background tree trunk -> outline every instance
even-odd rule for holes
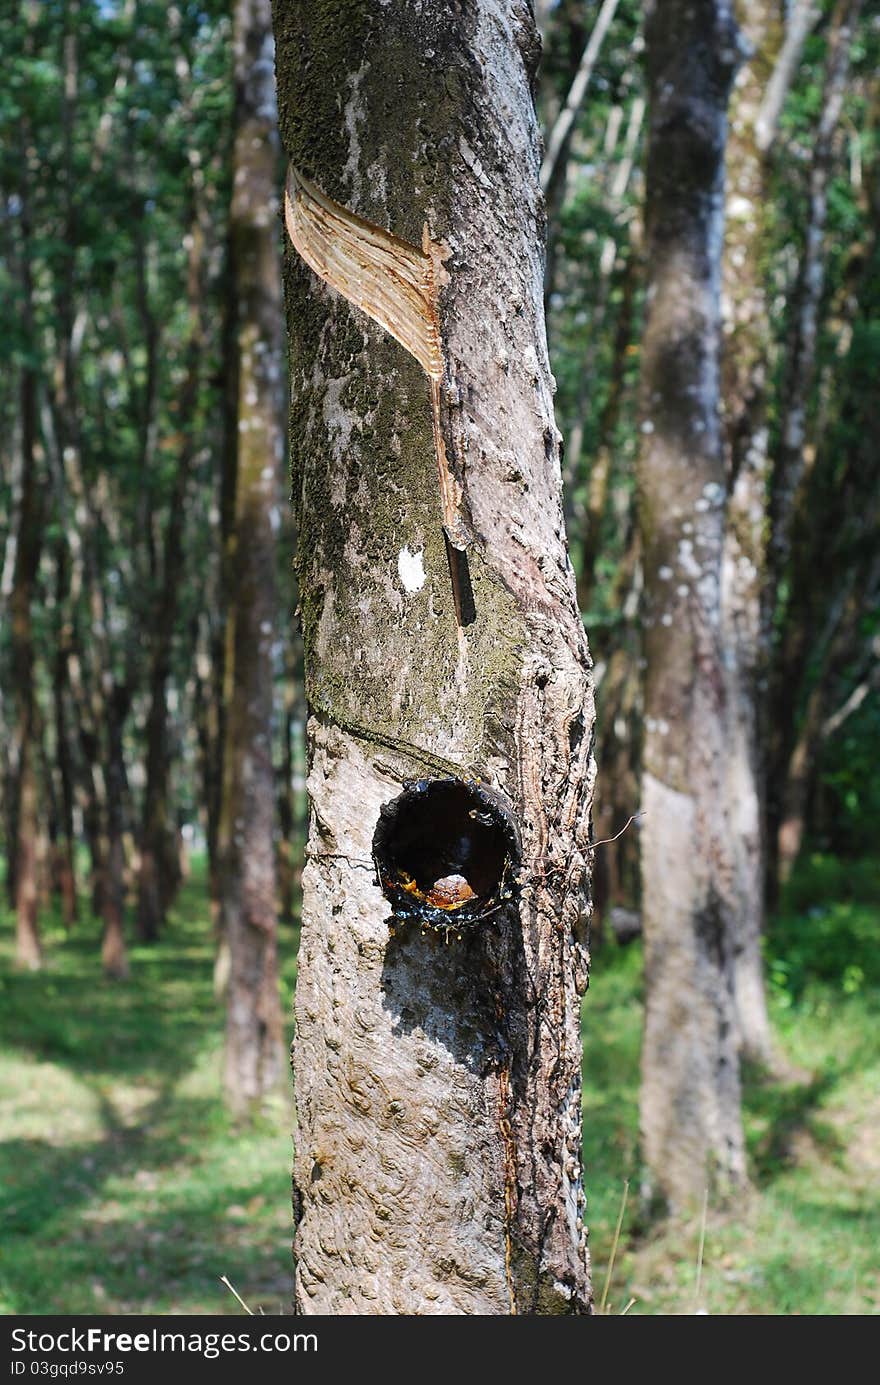
[[[764,799],[765,781],[760,720],[769,644],[762,620],[767,569],[766,541],[769,464],[767,401],[771,363],[771,337],[766,279],[767,238],[764,215],[768,197],[765,154],[759,152],[756,131],[761,102],[781,38],[780,18],[772,0],[744,0],[737,9],[750,52],[739,71],[733,95],[726,158],[727,177],[724,252],[722,259],[722,310],[724,333],[722,368],[728,490],[721,582],[721,617],[728,720],[725,797],[730,817],[730,842],[735,872],[731,885],[735,914],[733,942],[734,993],[741,1054],[766,1063],[773,1057],[763,978],[761,944],[764,922]]]
[[[276,623],[275,548],[272,513],[277,501],[278,473],[284,457],[280,368],[282,345],[280,256],[275,211],[278,165],[278,143],[274,96],[274,57],[269,0],[237,0],[234,39],[236,98],[231,227],[232,281],[236,307],[237,419],[236,474],[225,668],[227,708],[220,835],[220,928],[229,951],[224,1089],[228,1107],[242,1115],[276,1084],[283,1070],[283,1024],[278,982],[275,834],[275,785],[272,755],[272,647]]]
[[[20,376],[20,422],[21,471],[20,498],[12,588],[9,601],[16,716],[14,739],[13,827],[14,833],[14,895],[16,915],[16,963],[21,969],[35,970],[42,966],[42,950],[38,926],[38,864],[37,860],[38,808],[37,762],[39,753],[35,676],[35,648],[32,609],[42,544],[42,508],[38,461],[42,453],[38,437],[37,374],[30,363],[22,365]],[[34,351],[35,332],[33,319],[34,287],[31,260],[32,229],[29,199],[29,130],[23,120],[21,132],[22,169],[19,268],[27,340]]]
[[[181,392],[179,415],[182,444],[174,481],[165,533],[161,587],[156,598],[150,667],[149,710],[146,727],[146,780],[140,837],[140,863],[138,883],[137,928],[141,942],[157,940],[169,906],[180,882],[179,851],[176,824],[169,820],[169,775],[171,758],[168,741],[167,685],[170,676],[174,634],[184,567],[185,498],[197,447],[196,420],[204,344],[203,287],[204,227],[202,223],[203,172],[197,165],[193,170],[193,206],[188,259],[188,292],[190,327],[186,353],[186,373]]]
[[[67,685],[65,650],[67,638],[67,620],[60,610],[64,597],[64,569],[66,565],[63,545],[59,542],[56,546],[57,560],[57,573],[56,602],[59,609],[59,624],[56,649],[52,667],[52,688],[58,786],[59,824],[58,861],[57,874],[62,906],[62,917],[66,928],[72,928],[78,917],[77,882],[76,878],[74,820],[75,784],[74,760],[66,695]]]
[[[428,10],[410,0],[375,5],[277,2],[274,7],[281,134],[294,168],[341,204],[402,238],[386,253],[416,258],[426,229],[424,264],[446,259],[439,308],[443,360],[433,380],[401,346],[320,282],[291,252],[286,272],[292,352],[291,440],[308,700],[311,810],[297,995],[296,1096],[297,1305],[302,1312],[506,1314],[588,1312],[591,1300],[581,1190],[579,996],[586,984],[585,884],[593,714],[586,645],[564,543],[559,457],[542,311],[543,214],[532,90],[538,43],[529,6],[491,1]],[[389,906],[376,882],[371,853],[381,807],[398,798],[406,781],[477,775],[507,802],[523,836],[520,896],[451,945],[411,924],[389,935]],[[439,495],[436,438],[448,461],[444,509]]]
[[[796,282],[791,292],[791,315],[780,396],[779,440],[774,459],[770,497],[769,580],[766,585],[766,624],[777,623],[784,629],[783,646],[775,651],[769,689],[768,756],[771,768],[768,799],[768,893],[771,905],[777,900],[780,878],[792,865],[790,832],[781,837],[788,809],[784,801],[787,772],[797,734],[796,717],[791,715],[791,688],[796,686],[810,656],[813,633],[805,620],[798,620],[791,594],[785,604],[780,595],[790,565],[801,569],[812,564],[821,544],[805,554],[794,551],[798,525],[798,509],[808,477],[810,450],[807,446],[811,389],[815,377],[827,252],[826,237],[829,186],[834,166],[834,143],[845,94],[861,0],[837,0],[830,25],[820,114],[817,124],[809,180],[807,220]]]
[[[650,120],[647,172],[646,256],[649,304],[642,353],[642,448],[639,483],[645,590],[645,729],[641,831],[646,984],[641,1107],[643,1151],[651,1183],[673,1207],[699,1198],[713,1174],[724,1189],[745,1177],[733,987],[730,882],[735,872],[725,794],[726,732],[721,627],[721,570],[724,524],[725,473],[719,414],[719,291],[727,98],[738,56],[736,25],[727,0],[671,0],[648,10],[646,30]]]

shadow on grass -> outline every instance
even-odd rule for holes
[[[284,1107],[238,1131],[223,1109],[219,1078],[224,1011],[213,995],[213,942],[202,885],[197,881],[183,888],[159,944],[130,949],[131,976],[123,982],[105,980],[100,971],[98,923],[85,917],[69,938],[47,927],[47,967],[37,974],[14,973],[10,945],[0,948],[0,1051],[6,1054],[12,1119],[20,1101],[26,1135],[0,1143],[0,1311],[32,1313],[159,1312],[240,1312],[218,1279],[224,1272],[269,1312],[287,1311],[291,1288],[288,1113]],[[285,930],[285,1003],[292,985],[294,944]],[[45,1079],[47,1098],[41,1103],[38,1088]]]
[[[841,1139],[831,1126],[819,1119],[817,1113],[823,1102],[839,1082],[842,1074],[836,1070],[822,1072],[801,1083],[787,1083],[776,1081],[756,1071],[745,1073],[743,1090],[744,1110],[754,1128],[749,1140],[749,1156],[753,1180],[760,1186],[766,1185],[780,1172],[797,1162],[797,1141],[804,1134],[826,1155],[837,1156],[842,1150]]]
[[[183,1186],[163,1186],[162,1172],[175,1163],[171,1148],[157,1149],[155,1140],[134,1137],[123,1144],[96,1141],[57,1151],[36,1141],[12,1142],[4,1150],[4,1161],[20,1174],[8,1190],[9,1204],[0,1220],[7,1291],[17,1312],[72,1313],[161,1311],[238,1312],[218,1280],[225,1273],[272,1313],[290,1298],[292,1275],[290,1245],[293,1231],[276,1216],[270,1225],[255,1215],[267,1203],[283,1208],[285,1178],[272,1170],[252,1180],[244,1175],[208,1180],[188,1179]],[[132,1178],[134,1192],[107,1189],[108,1179]]]

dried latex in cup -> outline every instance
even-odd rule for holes
[[[514,896],[521,849],[519,832],[511,811],[503,796],[474,779],[438,778],[407,783],[399,797],[382,806],[372,845],[379,884],[393,908],[391,926],[412,922],[448,936],[463,933],[498,911],[499,907]]]

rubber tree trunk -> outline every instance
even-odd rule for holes
[[[593,716],[588,654],[562,529],[560,461],[542,309],[543,219],[532,85],[538,48],[530,7],[492,0],[429,8],[410,0],[371,4],[277,1],[274,7],[280,124],[291,165],[287,225],[319,274],[290,252],[286,270],[292,373],[291,447],[308,704],[310,822],[296,1010],[296,1300],[300,1312],[509,1314],[589,1312],[591,1295],[582,1207],[579,997],[587,983],[586,886]],[[332,277],[390,327],[388,333],[320,280]]]
[[[127,709],[128,697],[126,690],[113,687],[104,701],[107,744],[107,759],[105,775],[106,793],[106,863],[105,888],[102,903],[104,926],[101,955],[104,972],[111,977],[123,980],[129,972],[124,932],[125,899],[124,814],[126,783],[123,742],[123,728]]]
[[[712,1175],[723,1188],[737,1185],[745,1175],[733,990],[731,881],[735,866],[725,805],[725,687],[721,637],[721,569],[724,528],[725,471],[719,413],[719,290],[727,98],[738,54],[737,31],[727,0],[671,0],[649,7],[646,24],[650,127],[647,161],[646,246],[648,313],[643,339],[639,489],[645,589],[645,728],[641,833],[646,984],[641,1107],[643,1151],[651,1187],[675,1208],[700,1198]]]
[[[38,922],[38,863],[39,795],[37,773],[39,751],[35,669],[35,637],[33,610],[42,542],[43,505],[39,465],[42,455],[37,423],[37,378],[31,365],[22,366],[19,391],[21,415],[21,488],[13,581],[9,601],[9,616],[16,719],[14,735],[16,778],[13,786],[15,837],[8,850],[15,853],[14,872],[16,923],[16,967],[35,971],[43,965]],[[27,180],[22,185],[20,276],[24,307],[23,322],[31,342],[35,335],[33,316],[34,286],[31,265],[32,224]],[[28,146],[27,125],[22,124],[22,147]]]
[[[14,583],[9,604],[17,711],[15,741],[17,751],[15,868],[16,964],[20,969],[37,970],[43,964],[38,922],[38,860],[39,796],[37,774],[39,752],[34,664],[35,660],[32,608],[40,549],[40,537],[33,402],[34,379],[31,370],[22,371],[22,401],[24,465]]]
[[[274,100],[273,43],[269,0],[237,0],[234,33],[236,93],[231,242],[236,313],[235,345],[238,387],[235,504],[225,672],[228,693],[220,838],[220,928],[229,950],[224,1086],[226,1103],[235,1114],[246,1114],[278,1081],[284,1069],[283,1024],[278,981],[275,832],[275,781],[272,757],[273,643],[276,622],[275,543],[272,516],[277,503],[279,468],[283,465],[282,308],[280,253],[276,221],[278,145]]]
[[[171,675],[175,632],[186,565],[185,527],[187,491],[197,451],[199,398],[204,346],[204,266],[206,252],[203,208],[204,178],[200,166],[193,169],[191,221],[189,239],[187,286],[189,325],[185,353],[185,375],[180,394],[178,421],[183,439],[171,494],[165,530],[162,580],[156,596],[149,679],[149,709],[146,725],[146,780],[140,832],[140,865],[138,881],[137,930],[140,941],[150,944],[158,939],[181,878],[178,837],[169,800],[170,763],[168,686]]]
[[[766,537],[769,466],[767,403],[772,345],[765,266],[769,251],[765,209],[768,204],[766,154],[759,152],[756,133],[761,103],[781,39],[780,15],[772,0],[744,0],[737,10],[751,54],[738,71],[732,100],[726,157],[727,171],[725,235],[722,274],[724,340],[722,372],[728,471],[728,493],[722,569],[721,607],[728,720],[725,788],[735,872],[732,884],[736,902],[733,951],[736,1015],[741,1054],[767,1064],[773,1056],[764,985],[761,946],[764,923],[765,860],[764,841],[765,766],[763,761],[760,716],[770,640],[761,620],[767,569]]]
[[[54,714],[60,823],[57,877],[60,890],[64,925],[69,929],[77,922],[78,906],[75,860],[74,806],[75,798],[75,773],[70,721],[66,697],[67,676],[66,672],[64,623],[62,619],[56,638],[56,649],[52,670],[53,715]],[[57,601],[60,607],[65,592],[64,571],[65,564],[63,547],[59,544],[56,549],[58,569]]]
[[[780,393],[779,438],[774,459],[770,497],[769,580],[767,584],[767,621],[784,630],[781,647],[776,649],[770,681],[769,754],[771,768],[768,801],[768,891],[771,907],[778,899],[781,859],[789,856],[792,843],[788,836],[780,838],[785,821],[784,784],[797,736],[797,724],[791,714],[792,690],[810,658],[812,630],[801,622],[791,596],[804,558],[797,552],[798,514],[806,475],[810,468],[809,413],[818,354],[827,249],[826,238],[829,192],[835,159],[835,140],[841,117],[862,0],[837,0],[829,25],[821,109],[813,141],[807,218],[797,278],[791,294],[791,312]],[[786,607],[782,608],[780,592],[790,588]]]

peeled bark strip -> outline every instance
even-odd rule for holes
[[[643,340],[639,489],[645,589],[645,731],[641,830],[646,987],[641,1109],[643,1152],[653,1185],[673,1207],[699,1200],[709,1180],[729,1189],[745,1177],[733,988],[729,883],[734,871],[730,823],[725,812],[726,735],[721,627],[721,569],[724,527],[725,472],[719,414],[719,291],[727,98],[738,54],[736,26],[727,0],[670,0],[650,7],[646,28],[650,117],[647,169],[646,255],[649,309]]]
[[[273,642],[276,617],[274,509],[283,454],[281,378],[281,287],[279,249],[274,214],[278,141],[275,121],[271,16],[268,0],[237,0],[235,20],[236,125],[231,235],[238,390],[234,536],[232,548],[225,669],[227,712],[220,833],[220,927],[229,950],[224,1086],[226,1103],[235,1114],[246,1114],[279,1080],[284,1070],[283,1023],[278,981],[275,842],[275,780],[272,759]]]
[[[274,9],[281,132],[292,167],[332,202],[416,248],[427,240],[449,252],[438,303],[444,374],[434,390],[419,361],[288,252],[287,285],[292,367],[291,439],[308,700],[311,809],[297,996],[296,1080],[297,1307],[303,1313],[563,1313],[589,1311],[591,1300],[580,1187],[580,994],[586,984],[585,885],[593,714],[587,650],[563,539],[559,458],[542,311],[542,204],[531,84],[537,45],[530,8],[495,0],[429,9],[409,0],[362,4],[276,2]],[[408,780],[477,776],[509,805],[521,832],[524,869],[519,897],[449,944],[411,924],[389,931],[390,908],[377,884],[371,852],[381,808],[397,798]],[[460,573],[472,598],[470,619],[459,621],[450,588],[437,462],[439,441],[461,498]]]
[[[450,474],[440,411],[440,383],[443,377],[443,358],[439,319],[439,290],[448,281],[442,266],[448,252],[431,240],[426,223],[423,228],[421,249],[346,211],[291,167],[285,193],[285,221],[291,240],[303,259],[326,282],[382,326],[418,360],[429,379],[434,437],[444,521],[448,537],[460,548],[464,547],[459,510],[461,491]],[[461,596],[453,564],[452,575],[457,617],[462,622]]]
[[[292,242],[305,261],[323,279],[390,332],[417,359],[431,379],[442,379],[443,367],[438,317],[439,268],[443,252],[432,244],[425,228],[421,250],[353,215],[291,168],[288,173],[285,197],[285,220]]]

